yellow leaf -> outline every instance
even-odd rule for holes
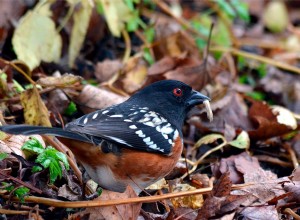
[[[51,123],[50,123],[48,111],[40,96],[36,87],[35,85],[32,89],[27,90],[23,92],[20,96],[21,103],[24,108],[24,115],[26,124],[34,125],[38,125],[51,127]]]
[[[61,51],[62,45],[62,41],[60,36],[57,32],[55,28],[55,24],[50,17],[51,15],[50,7],[50,3],[42,1],[40,1],[32,11],[28,11],[21,19],[19,25],[16,29],[13,35],[12,42],[13,46],[18,58],[24,62],[29,66],[31,70],[38,66],[41,61],[50,62],[57,62],[60,58]]]
[[[73,18],[74,22],[72,30],[71,35],[69,50],[69,59],[68,63],[70,67],[73,67],[75,60],[79,53],[84,40],[86,35],[89,24],[90,19],[92,12],[92,5],[86,0],[82,0],[81,3],[80,8],[74,12]]]
[[[132,18],[132,14],[130,10],[124,2],[123,0],[112,0],[114,1],[108,0],[99,0],[103,6],[104,12],[108,26],[112,34],[117,37],[120,37],[121,32],[124,28],[124,22],[128,21]]]

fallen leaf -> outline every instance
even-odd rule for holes
[[[241,149],[249,149],[250,145],[250,139],[248,133],[244,131],[242,131],[235,140],[229,142],[228,144],[234,147]]]
[[[277,116],[278,115],[273,113],[272,109],[264,102],[260,101],[256,101],[252,100],[252,104],[249,110],[249,116],[250,118],[253,122],[255,126],[255,130],[248,130],[249,135],[251,139],[258,140],[266,139],[272,137],[282,135],[287,133],[291,131],[293,129],[290,127],[278,122]]]
[[[123,80],[124,88],[128,93],[132,93],[136,91],[141,88],[146,80],[147,74],[147,66],[146,68],[145,64],[137,64],[137,66],[129,72],[127,72],[124,79]]]
[[[76,103],[80,103],[80,107],[85,113],[89,113],[94,111],[100,109],[108,107],[112,105],[118,104],[126,100],[129,97],[124,97],[107,90],[100,88],[95,87],[90,85],[86,85],[81,92],[79,96],[75,97],[74,100]]]
[[[59,62],[62,46],[62,42],[61,38],[59,34],[56,30],[54,21],[50,18],[51,14],[50,8],[51,4],[50,2],[39,2],[33,10],[29,10],[21,19],[19,25],[15,30],[13,35],[12,42],[14,50],[17,55],[18,59],[23,61],[29,66],[31,70],[38,66],[41,61],[50,62]]]
[[[82,0],[81,2],[80,0],[80,7],[76,7],[76,9],[73,14],[73,19],[74,23],[72,29],[71,36],[70,34],[69,55],[69,59],[68,61],[69,67],[73,67],[75,60],[79,53],[85,38],[88,29],[89,23],[91,16],[93,7],[89,1]],[[76,3],[72,3],[74,4],[78,4],[77,1]]]
[[[103,82],[107,81],[115,74],[119,71],[120,71],[123,66],[122,62],[119,60],[105,60],[101,62],[99,62],[96,64],[95,75],[99,82]]]
[[[45,148],[45,144],[41,136],[39,135],[23,136],[25,135],[11,135],[6,138],[7,139],[0,140],[0,153],[6,153],[11,154],[9,153],[14,153],[21,156],[25,158],[25,155],[21,148],[25,142],[29,140],[30,136],[36,138]]]
[[[37,83],[44,87],[57,87],[61,88],[70,86],[80,82],[84,79],[83,78],[79,76],[71,74],[67,74],[67,73],[61,76],[52,76],[41,78],[37,81]]]
[[[84,211],[78,214],[78,218],[79,216],[81,217],[88,214],[88,219],[93,220],[107,219],[112,220],[136,219],[137,219],[138,216],[140,211],[141,205],[141,203],[130,203],[132,204],[128,204],[113,206],[102,207],[88,208]],[[131,187],[127,187],[126,191],[123,193],[119,193],[106,190],[103,190],[103,191],[100,197],[96,198],[95,200],[103,201],[108,200],[118,200],[137,197],[137,196],[134,191]]]
[[[275,206],[261,206],[256,207],[244,207],[240,214],[243,216],[243,219],[248,220],[272,220],[270,219],[275,220],[279,219],[278,213]]]
[[[24,108],[24,113],[25,121],[27,124],[34,125],[46,126],[51,127],[51,124],[49,118],[49,114],[47,109],[44,103],[41,98],[37,88],[35,87],[37,86],[33,86],[33,88],[25,91],[21,93],[20,97],[21,103]]]
[[[184,197],[179,197],[171,199],[171,201],[175,209],[179,207],[183,207],[195,209],[202,207],[204,202],[203,195],[199,194],[197,194],[193,195]],[[191,191],[195,190],[196,188],[187,184],[176,184],[175,187],[172,192],[176,192]]]

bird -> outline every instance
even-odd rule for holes
[[[129,184],[138,195],[144,189],[169,174],[175,166],[181,155],[183,148],[183,137],[182,128],[186,115],[193,107],[204,103],[209,107],[210,98],[193,89],[188,85],[182,82],[174,80],[162,80],[151,84],[142,89],[123,102],[85,115],[67,124],[64,128],[27,125],[5,125],[0,127],[1,131],[11,134],[26,135],[43,134],[55,136],[64,144],[71,149],[76,158],[83,166],[91,178],[103,188],[111,191],[120,192],[124,192]]]

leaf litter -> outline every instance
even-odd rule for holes
[[[195,89],[209,96],[212,100],[209,106],[200,106],[192,110],[183,127],[185,147],[181,158],[172,172],[161,181],[145,190],[139,197],[143,202],[133,202],[137,197],[129,187],[123,194],[102,190],[86,174],[71,152],[57,140],[45,137],[35,136],[44,147],[51,145],[60,151],[51,155],[59,155],[60,161],[55,163],[56,180],[45,166],[42,170],[35,168],[39,162],[45,165],[54,158],[44,157],[36,161],[36,157],[20,148],[30,139],[24,136],[0,134],[0,213],[7,219],[217,219],[300,219],[299,195],[300,179],[298,164],[300,152],[299,115],[300,111],[299,68],[299,5],[297,1],[259,2],[254,0],[206,1],[147,1],[143,0],[89,1],[80,1],[23,3],[4,2],[2,9],[10,12],[0,14],[0,110],[0,124],[28,124],[60,127],[84,114],[122,102],[135,92],[153,82],[165,79],[176,79],[191,85]],[[215,23],[209,44],[208,39],[211,23]],[[70,163],[71,169],[67,169],[66,160]],[[81,182],[81,172],[86,185]],[[78,206],[73,203],[69,201],[79,201]],[[91,209],[91,205],[100,207]],[[110,206],[102,205],[111,202]]]

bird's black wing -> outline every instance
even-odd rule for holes
[[[160,153],[161,154],[170,154],[174,141],[179,134],[179,132],[177,128],[169,123],[166,119],[157,113],[145,107],[132,106],[124,111],[117,106],[115,106],[107,109],[94,112],[86,115],[70,123],[66,127],[66,131],[69,131],[86,135],[86,137],[94,141],[95,144],[101,143],[101,139],[103,139],[120,144],[125,147],[143,151]]]

